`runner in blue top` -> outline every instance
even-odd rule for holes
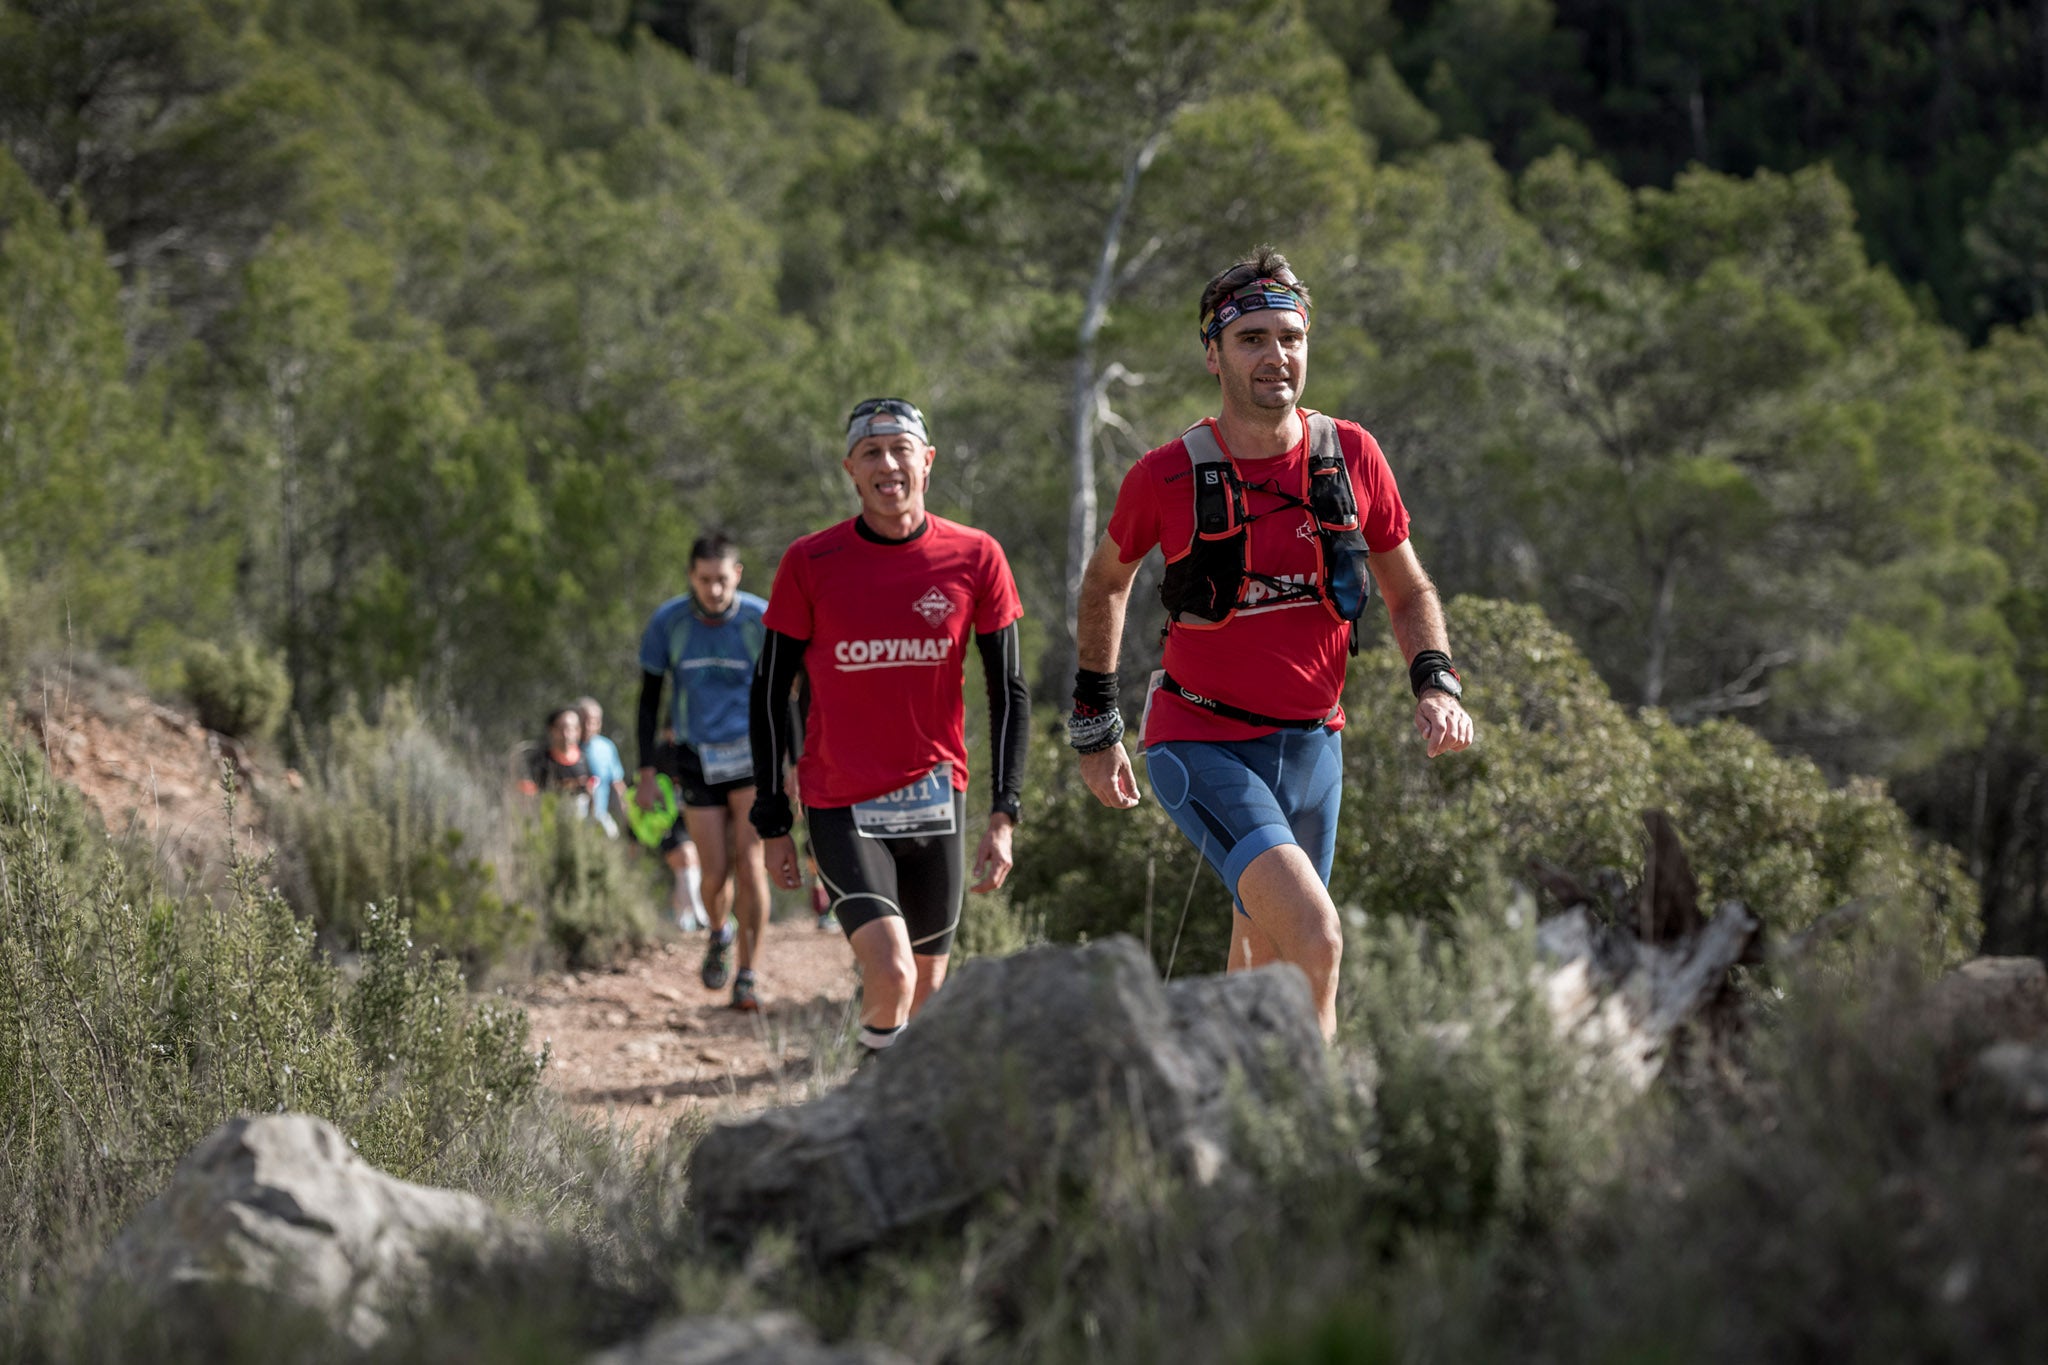
[[[749,688],[765,636],[763,598],[738,590],[743,568],[733,541],[716,532],[698,538],[691,550],[688,594],[671,599],[656,610],[643,635],[639,657],[644,673],[638,720],[639,798],[644,805],[654,796],[656,771],[667,772],[681,794],[688,834],[701,861],[702,895],[711,930],[701,974],[706,989],[721,989],[728,979],[728,954],[736,947],[737,971],[732,977],[732,1006],[746,1011],[757,1008],[754,965],[767,916],[769,888],[760,839],[747,818],[756,793],[749,730]],[[663,684],[670,686],[672,745],[657,745]],[[736,929],[727,920],[729,883]]]
[[[625,792],[623,763],[616,746],[602,731],[603,713],[600,703],[593,697],[583,696],[574,704],[582,719],[584,754],[592,774],[591,816],[603,826],[610,837],[618,838],[618,826],[612,812],[615,799],[623,813]]]

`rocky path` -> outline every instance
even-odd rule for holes
[[[705,990],[698,976],[705,938],[702,932],[673,938],[616,970],[549,974],[520,994],[536,1044],[545,1040],[552,1054],[544,1079],[580,1110],[652,1137],[689,1113],[720,1117],[801,1101],[840,1075],[850,1062],[845,1046],[855,981],[850,950],[837,928],[820,932],[802,914],[771,924],[757,965],[762,1010],[747,1015],[728,1008],[729,992]]]

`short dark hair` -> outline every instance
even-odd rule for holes
[[[722,531],[713,530],[697,537],[691,546],[689,562],[692,567],[698,562],[730,559],[739,560],[739,550],[733,539]]]
[[[1267,245],[1261,244],[1253,248],[1251,252],[1211,278],[1202,292],[1198,308],[1197,323],[1199,328],[1220,302],[1245,285],[1262,278],[1273,278],[1289,284],[1306,305],[1313,302],[1309,289],[1296,277],[1284,255]]]

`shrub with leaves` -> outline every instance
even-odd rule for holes
[[[232,737],[265,740],[275,734],[291,705],[291,681],[282,656],[261,650],[254,642],[245,639],[225,649],[205,640],[190,644],[183,658],[185,689],[203,726]]]
[[[360,978],[353,984],[318,950],[311,927],[240,862],[231,889],[216,900],[176,902],[146,894],[145,882],[99,841],[83,847],[68,838],[60,804],[23,796],[42,789],[34,755],[11,750],[0,767],[0,1154],[0,1267],[11,1285],[66,1271],[163,1186],[172,1164],[204,1134],[236,1113],[294,1110],[332,1119],[379,1167],[429,1181],[458,1160],[467,1168],[511,1159],[499,1130],[534,1094],[540,1061],[527,1051],[524,1015],[467,996],[451,963],[417,955],[395,910],[369,918]]]
[[[536,931],[533,914],[506,903],[498,868],[510,861],[502,804],[497,793],[425,726],[410,700],[393,696],[375,722],[349,712],[328,729],[320,758],[308,763],[305,790],[280,792],[266,801],[266,814],[279,846],[278,884],[294,906],[339,943],[355,944],[364,936],[366,909],[390,897],[421,939],[455,954],[473,969],[531,945]]]
[[[1878,785],[1861,781],[1835,789],[1808,760],[1780,755],[1745,727],[1724,721],[1684,730],[1656,712],[1633,714],[1615,701],[1583,655],[1534,607],[1467,598],[1450,603],[1448,617],[1478,734],[1472,750],[1430,760],[1414,731],[1405,667],[1391,643],[1365,651],[1354,661],[1345,696],[1344,803],[1331,882],[1334,900],[1370,913],[1442,920],[1503,869],[1515,876],[1537,858],[1585,878],[1606,867],[1633,877],[1643,864],[1641,811],[1666,809],[1687,845],[1708,906],[1730,896],[1747,902],[1774,935],[1797,933],[1837,908],[1853,907],[1868,939],[1909,938],[1928,962],[1953,960],[1978,938],[1977,894],[1951,851],[1922,844]],[[1052,939],[1175,926],[1183,903],[1190,907],[1182,954],[1193,952],[1198,971],[1216,969],[1229,932],[1228,900],[1213,873],[1201,872],[1187,893],[1194,853],[1150,796],[1131,813],[1103,809],[1080,781],[1072,755],[1048,739],[1037,758],[1043,813],[1021,827],[1015,898],[1021,910],[1043,916]],[[1164,964],[1168,951],[1154,932],[1154,958]]]
[[[543,908],[549,941],[574,965],[593,965],[639,948],[651,939],[654,928],[653,898],[646,894],[625,861],[630,854],[595,822],[577,815],[571,805],[545,795],[521,825],[519,864],[522,889]]]

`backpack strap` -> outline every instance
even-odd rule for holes
[[[1242,517],[1236,514],[1229,462],[1208,422],[1197,422],[1183,434],[1183,442],[1190,459],[1195,479],[1195,536],[1204,539],[1216,539],[1233,533]]]
[[[1350,529],[1358,523],[1357,501],[1348,469],[1344,464],[1341,443],[1334,419],[1317,412],[1306,415],[1309,432],[1308,460],[1311,477],[1311,511],[1325,527]],[[1327,472],[1335,476],[1318,480],[1315,476]]]

